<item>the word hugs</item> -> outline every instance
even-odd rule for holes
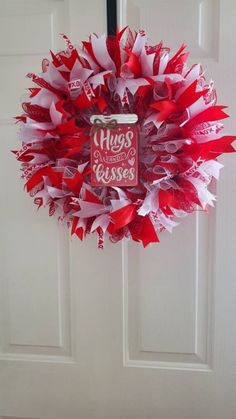
[[[117,130],[114,129],[112,130],[108,128],[103,128],[101,129],[100,129],[94,133],[94,142],[96,146],[97,147],[105,151],[110,151],[113,153],[119,153],[121,150],[130,148],[132,144],[132,140],[135,133],[131,130],[127,130],[126,132],[122,132],[122,129],[120,128]]]

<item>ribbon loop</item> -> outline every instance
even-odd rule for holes
[[[117,125],[117,120],[115,119],[111,119],[111,120],[107,122],[103,122],[100,118],[96,118],[94,121],[93,127],[93,131],[95,132],[103,128],[105,128],[114,129]]]

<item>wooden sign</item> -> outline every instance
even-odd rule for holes
[[[92,186],[112,186],[129,187],[136,186],[138,182],[138,126],[133,123],[127,123],[128,115],[126,114],[125,123],[121,123],[123,115],[111,115],[109,119],[102,119],[98,114],[97,118],[93,118],[93,122],[95,122],[91,130],[91,167],[92,171],[91,176],[91,182]]]

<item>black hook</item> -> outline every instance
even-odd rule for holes
[[[107,35],[114,35],[116,34],[117,22],[117,1],[115,0],[106,0],[107,21]]]

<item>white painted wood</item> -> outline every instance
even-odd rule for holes
[[[125,365],[149,365],[155,367],[200,369],[210,369],[212,361],[212,324],[211,320],[212,302],[212,278],[211,265],[213,249],[213,239],[209,240],[215,227],[213,223],[215,219],[214,214],[211,210],[211,219],[200,212],[196,215],[191,215],[180,224],[172,236],[163,232],[162,239],[163,244],[158,251],[154,246],[149,248],[145,253],[137,246],[128,245],[124,250],[124,328],[125,346],[124,361]]]
[[[27,418],[19,417],[5,416],[3,417],[2,415],[1,419],[37,419],[35,418]]]
[[[47,56],[49,48],[56,49],[63,44],[58,39],[58,32],[65,32],[75,41],[83,39],[91,32],[104,33],[106,23],[105,0],[0,0],[0,136],[1,228],[0,251],[1,268],[0,283],[0,416],[4,419],[157,419],[236,419],[235,387],[236,381],[236,361],[235,299],[236,291],[235,271],[236,199],[233,190],[236,181],[235,155],[222,158],[226,166],[217,187],[218,201],[215,209],[208,215],[201,213],[184,220],[171,235],[163,232],[160,243],[144,250],[134,244],[122,245],[107,245],[103,251],[97,249],[96,241],[92,237],[83,243],[69,239],[68,232],[47,216],[46,210],[37,212],[31,200],[18,185],[19,166],[9,152],[16,146],[16,127],[12,123],[11,117],[19,112],[19,97],[28,83],[23,77],[28,71],[40,72],[40,59]],[[188,43],[193,62],[200,60],[207,69],[207,73],[215,79],[220,101],[229,104],[231,114],[236,116],[235,93],[235,70],[236,60],[234,26],[236,3],[232,0],[120,0],[119,5],[120,24],[147,28],[153,43],[162,39],[175,50],[184,39]],[[230,133],[236,132],[235,117],[225,123]]]

